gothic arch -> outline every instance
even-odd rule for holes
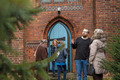
[[[57,22],[61,22],[65,24],[67,26],[71,33],[71,37],[74,38],[75,38],[75,34],[72,24],[66,19],[60,16],[58,16],[49,21],[44,30],[43,36],[45,36],[43,38],[47,39],[47,34],[50,28]]]

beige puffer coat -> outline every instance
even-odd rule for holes
[[[106,45],[106,43],[104,43],[104,39],[97,39],[93,40],[93,41],[90,46],[90,51],[89,62],[91,65],[92,63],[95,69],[95,73],[97,74],[101,74],[106,73],[108,72],[100,66],[103,65],[99,62],[103,60],[101,59],[105,59],[105,53],[104,48]]]

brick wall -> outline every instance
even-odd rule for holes
[[[24,53],[23,55],[24,51],[23,38],[23,31],[22,30],[18,30],[14,33],[16,38],[17,39],[12,40],[12,45],[13,49],[19,53],[19,55],[15,55],[14,53],[10,54],[7,54],[7,56],[13,63],[17,64],[21,63],[24,59]]]
[[[40,43],[41,39],[46,38],[47,34],[49,29],[53,23],[54,22],[58,20],[56,19],[59,19],[65,23],[69,25],[70,25],[69,28],[72,34],[72,38],[76,39],[77,37],[81,36],[81,32],[83,28],[88,28],[90,31],[90,36],[91,38],[94,29],[97,28],[102,28],[107,34],[113,32],[115,32],[112,27],[111,25],[115,25],[119,27],[120,27],[120,1],[118,0],[78,0],[78,2],[67,2],[67,0],[64,1],[66,2],[54,3],[53,1],[50,3],[40,3],[40,1],[36,2],[37,1],[33,0],[32,1],[34,5],[32,6],[39,6],[39,4],[40,4],[42,8],[46,7],[46,10],[40,13],[36,16],[32,16],[36,19],[35,20],[30,22],[32,23],[23,31],[18,31],[15,33],[18,38],[17,40],[14,40],[12,45],[16,48],[18,49],[15,49],[21,52],[21,53],[20,57],[16,57],[14,56],[8,55],[11,60],[15,63],[19,63],[23,60],[27,59],[30,63],[31,62],[35,61],[35,57],[33,55],[36,48],[39,43]],[[75,72],[75,63],[74,65],[75,50],[72,50],[73,54],[72,56],[73,68],[73,72]],[[59,15],[58,16],[57,9],[59,7],[61,7],[61,14]]]
[[[81,36],[81,32],[84,28],[88,28],[91,31],[93,31],[94,27],[93,26],[93,4],[92,0],[83,1],[79,0],[78,2],[69,2],[65,1],[64,3],[60,2],[62,3],[53,3],[49,4],[45,3],[46,4],[42,3],[44,4],[41,3],[41,7],[43,8],[46,7],[46,10],[38,14],[38,16],[34,16],[35,20],[36,21],[31,22],[30,26],[26,29],[24,33],[25,49],[25,59],[27,59],[31,62],[35,60],[34,56],[33,55],[34,52],[36,47],[35,44],[35,43],[39,43],[41,39],[46,38],[47,34],[43,34],[48,32],[44,32],[48,30],[45,29],[49,26],[46,24],[50,24],[53,19],[59,16],[60,17],[70,22],[72,26],[71,31],[71,32],[74,31],[72,35],[73,35],[72,38],[76,38],[75,39],[80,36]],[[73,50],[73,72],[75,72],[74,58],[75,56],[75,50]],[[61,7],[61,13],[62,14],[58,15],[57,8],[60,7]],[[34,45],[29,45],[32,44]],[[36,5],[38,5],[37,3]],[[50,26],[49,27],[50,29]],[[28,43],[30,44],[27,44]]]
[[[120,0],[96,0],[96,28],[101,28],[108,34],[114,33],[115,32],[113,28],[113,26],[116,26],[120,28]]]

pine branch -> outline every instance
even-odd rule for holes
[[[106,50],[109,55],[111,60],[107,59],[108,60],[104,60],[103,59],[104,63],[102,63],[104,68],[110,72],[113,76],[113,78],[111,79],[116,80],[120,80],[120,76],[119,78],[120,74],[120,38],[119,33],[120,35],[120,29],[116,27],[115,28],[117,32],[114,36],[113,34],[112,37],[108,40],[107,45],[108,43]]]
[[[15,64],[11,63],[9,59],[7,59],[4,55],[0,55],[0,71],[1,71],[0,73],[1,77],[0,75],[0,80],[11,80],[11,78],[14,80],[31,80],[35,79],[35,74],[37,74],[42,78],[45,80],[49,80],[49,79],[48,75],[44,69],[45,68],[47,67],[49,62],[57,58],[58,57],[57,52],[62,50],[65,45],[64,43],[52,56],[41,61],[33,62],[34,63],[29,63],[25,62],[21,64]]]

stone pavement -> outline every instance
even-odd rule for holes
[[[73,73],[69,72],[68,74],[67,72],[66,80],[75,80],[76,78],[76,77],[75,73]],[[47,73],[49,74],[50,78],[50,80],[58,80],[57,77],[57,73],[56,71],[56,76],[54,78],[52,72]],[[60,74],[62,80],[63,77],[63,73]]]
[[[67,72],[66,80],[76,80],[76,74],[71,72],[69,72],[68,74]],[[54,78],[52,72],[49,72],[48,74],[50,78],[50,80],[58,80],[57,77],[57,73],[56,71],[56,76]],[[107,73],[105,76],[104,74],[104,80],[111,80],[109,76],[108,75]],[[88,78],[88,80],[93,80],[91,76],[87,76]],[[63,73],[61,73],[60,77],[61,75],[61,80],[62,80],[63,76]]]

